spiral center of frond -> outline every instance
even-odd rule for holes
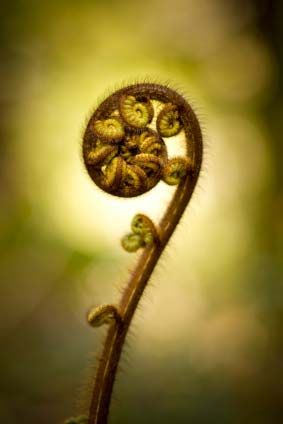
[[[107,192],[120,197],[134,197],[149,191],[162,179],[169,184],[178,184],[178,181],[186,175],[187,168],[182,172],[176,172],[176,162],[179,158],[174,158],[174,166],[169,166],[171,161],[168,157],[167,149],[163,137],[169,138],[179,133],[183,126],[182,117],[177,104],[164,98],[163,101],[152,93],[147,91],[144,84],[139,91],[136,86],[129,87],[125,90],[119,90],[107,98],[96,110],[90,120],[84,136],[83,151],[84,161],[91,178],[100,188]],[[162,105],[158,112],[153,107],[153,100],[157,100]],[[174,172],[174,175],[166,175],[170,171]]]

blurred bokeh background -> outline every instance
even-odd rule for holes
[[[283,108],[282,93],[282,2],[262,1],[189,0],[99,1],[29,1],[2,2],[0,33],[1,59],[0,127],[1,223],[1,341],[0,360],[1,372],[0,421],[8,424],[59,423],[69,416],[83,412],[88,396],[88,382],[105,330],[91,330],[84,321],[88,306],[118,300],[119,292],[136,258],[121,251],[119,239],[128,229],[134,212],[146,212],[156,220],[161,216],[171,191],[161,185],[138,199],[120,200],[99,191],[89,179],[82,165],[80,150],[82,132],[91,111],[103,96],[122,83],[147,78],[162,82],[169,81],[188,95],[201,120],[205,137],[205,157],[202,175],[194,198],[156,271],[132,326],[115,391],[110,423],[169,423],[267,424],[283,422],[283,350],[282,327],[283,312],[282,257],[283,202],[281,185]]]

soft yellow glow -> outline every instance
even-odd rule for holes
[[[234,267],[248,254],[253,239],[245,208],[245,200],[251,202],[255,193],[259,193],[263,184],[272,177],[268,149],[268,135],[255,118],[248,118],[245,109],[229,115],[222,109],[220,114],[211,104],[211,93],[233,102],[243,103],[260,94],[270,81],[272,66],[270,57],[255,38],[235,39],[230,52],[230,44],[216,55],[211,55],[220,37],[226,35],[229,25],[235,24],[232,17],[222,16],[217,7],[210,2],[206,14],[194,3],[190,12],[184,1],[179,1],[183,9],[174,8],[167,17],[168,23],[182,33],[182,37],[167,40],[164,56],[156,54],[160,47],[155,28],[156,12],[165,3],[155,0],[157,6],[141,31],[133,31],[123,24],[127,17],[121,14],[118,26],[113,14],[105,29],[105,8],[97,5],[95,26],[91,14],[85,9],[78,15],[78,10],[68,9],[68,15],[71,22],[80,20],[81,28],[85,28],[83,43],[76,44],[76,36],[68,33],[68,26],[64,27],[68,37],[62,37],[62,26],[58,24],[47,29],[46,39],[52,44],[54,57],[41,69],[31,66],[27,69],[23,104],[19,105],[16,130],[17,142],[14,147],[15,162],[22,181],[22,188],[30,200],[35,218],[34,222],[41,230],[51,232],[66,243],[77,249],[93,251],[98,245],[122,254],[118,240],[129,230],[132,217],[138,212],[148,214],[155,222],[159,220],[175,188],[161,183],[148,193],[133,199],[119,199],[102,192],[90,180],[81,161],[80,143],[85,124],[92,110],[99,104],[103,93],[107,94],[123,82],[128,83],[143,75],[151,75],[160,83],[171,77],[182,84],[182,90],[199,99],[207,118],[203,118],[199,107],[194,107],[206,125],[204,167],[194,199],[177,230],[166,257],[166,275],[161,276],[165,281],[159,294],[162,300],[155,310],[145,315],[143,331],[153,338],[158,334],[158,342],[162,347],[177,339],[195,323],[202,321],[206,305],[201,289],[213,274],[215,279]],[[174,55],[190,51],[196,57],[204,57],[196,79],[193,66],[176,61],[165,55],[167,51]],[[174,138],[167,142],[170,157],[184,153],[185,146]],[[109,274],[97,276],[97,269],[88,278],[96,283],[91,290],[105,289],[102,283]],[[212,26],[208,16],[213,8],[218,26]],[[247,63],[247,72],[238,72],[239,63]],[[162,34],[169,34],[167,26],[160,29]],[[199,24],[200,20],[207,23],[206,30]],[[153,34],[157,36],[155,45],[151,43]],[[117,282],[117,272],[109,277]],[[170,322],[175,330],[168,334]],[[170,318],[166,306],[170,302]],[[89,296],[82,290],[82,299]],[[33,48],[34,61],[38,52]],[[195,35],[201,36],[199,43]],[[191,298],[186,297],[189,289]],[[189,15],[191,25],[186,21]]]

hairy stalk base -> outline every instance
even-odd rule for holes
[[[149,279],[165,247],[181,217],[193,193],[200,171],[202,159],[202,137],[199,123],[194,112],[186,100],[179,94],[168,87],[156,84],[141,83],[122,88],[104,100],[92,115],[86,129],[83,144],[83,157],[88,172],[93,181],[104,191],[120,197],[135,197],[151,189],[162,179],[166,184],[177,185],[175,193],[158,227],[145,215],[139,214],[134,217],[131,228],[132,232],[122,239],[122,246],[130,252],[144,249],[125,288],[119,306],[103,305],[89,312],[88,321],[93,326],[109,324],[108,332],[94,382],[88,418],[88,424],[107,424],[110,402],[117,370],[125,339],[135,311]],[[163,138],[169,138],[182,133],[186,141],[186,157],[168,158],[167,149]]]

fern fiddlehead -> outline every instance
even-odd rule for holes
[[[90,310],[87,317],[89,323],[94,327],[107,324],[109,328],[93,386],[88,419],[88,424],[107,424],[111,396],[119,361],[129,326],[143,292],[158,260],[181,217],[193,193],[200,171],[202,159],[202,137],[199,123],[194,112],[184,97],[168,87],[157,84],[142,83],[128,86],[115,92],[103,101],[90,118],[83,138],[83,159],[90,177],[102,190],[119,197],[134,197],[149,191],[161,180],[168,184],[177,186],[175,193],[160,223],[156,227],[149,217],[139,214],[134,217],[131,226],[131,232],[122,238],[121,243],[128,252],[142,251],[134,271],[130,277],[118,306],[104,305]],[[184,137],[186,144],[186,155],[182,157],[169,158],[164,138],[170,142],[170,137],[178,135]]]

